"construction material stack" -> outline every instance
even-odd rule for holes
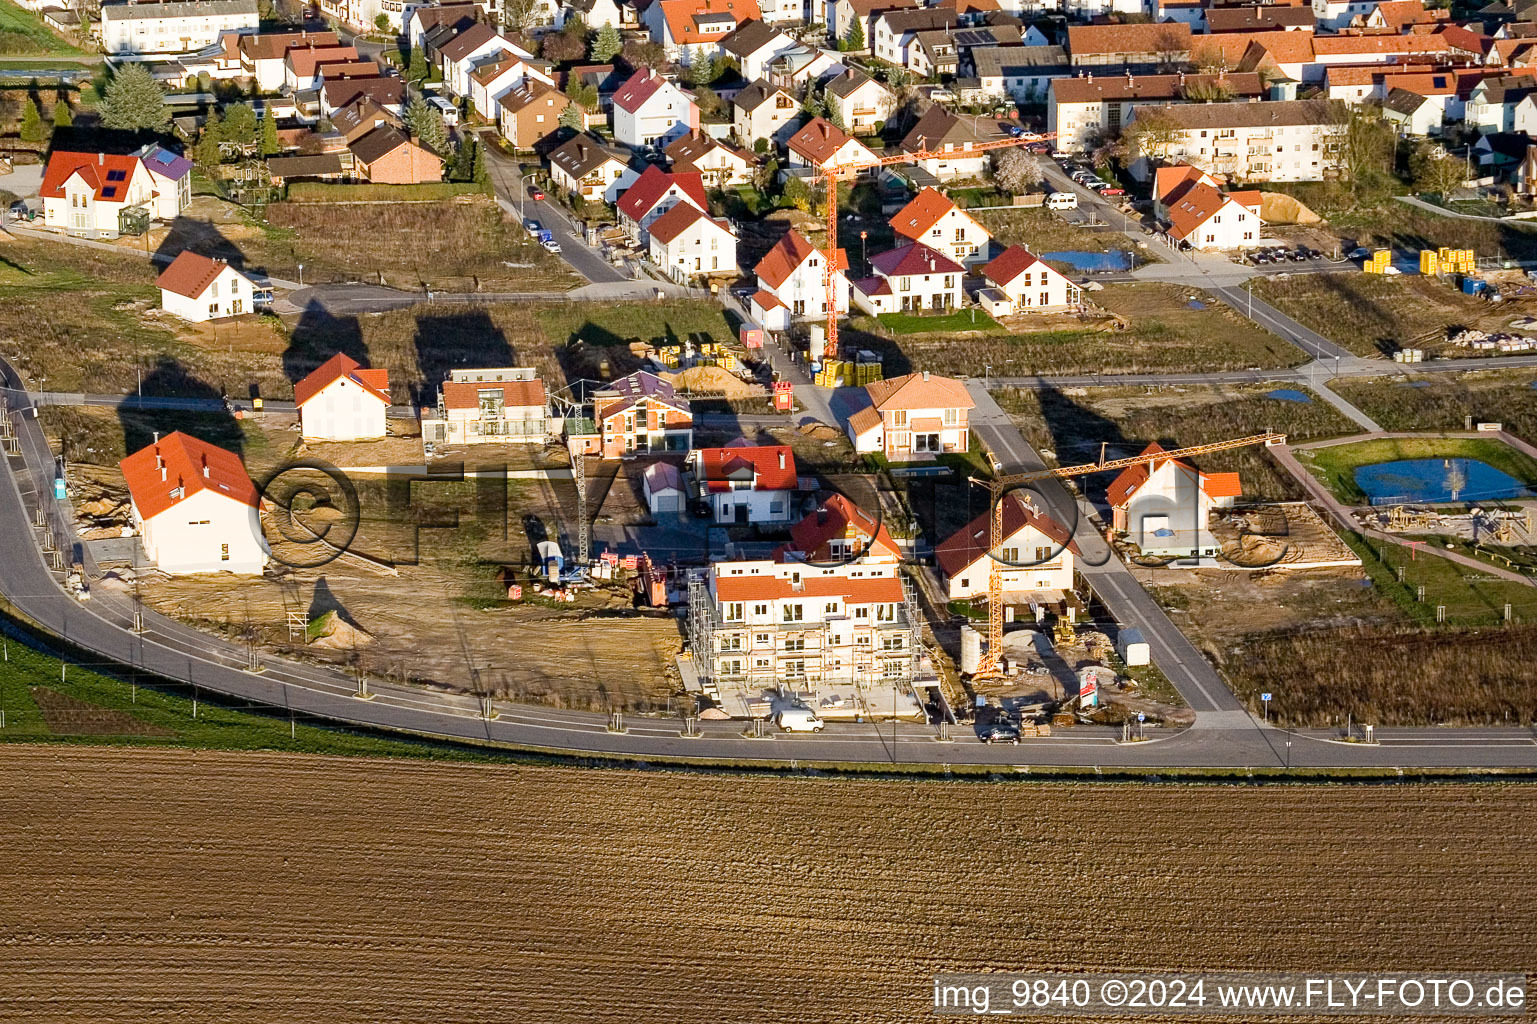
[[[1363,265],[1363,273],[1384,274],[1390,265],[1391,252],[1388,248],[1376,249]]]
[[[1436,250],[1420,250],[1420,270],[1422,274],[1433,276],[1451,273],[1469,275],[1475,273],[1475,258],[1473,249],[1454,249],[1447,247],[1441,247]]]

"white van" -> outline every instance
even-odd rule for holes
[[[427,98],[427,102],[441,112],[446,126],[455,127],[458,123],[458,108],[449,100],[441,96],[432,96]]]
[[[818,732],[824,727],[825,722],[814,714],[809,708],[801,707],[792,707],[780,710],[776,717],[776,723],[781,730],[788,732]]]
[[[1075,193],[1067,192],[1054,192],[1048,196],[1045,204],[1046,208],[1053,210],[1069,210],[1078,208],[1078,198]]]

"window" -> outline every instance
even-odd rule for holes
[[[907,412],[904,410],[895,410],[892,415],[892,427],[905,427],[907,423]]]
[[[740,634],[730,634],[721,637],[720,648],[723,651],[738,651],[742,650],[742,638]]]
[[[228,561],[230,558],[230,551],[229,544],[226,543],[221,545],[221,561]]]
[[[946,408],[943,413],[943,421],[945,425],[955,425],[958,421],[958,410],[954,408]]]
[[[782,606],[782,620],[785,622],[796,622],[803,621],[803,606],[798,603],[793,604],[786,604]]]
[[[805,649],[805,641],[802,637],[801,638],[787,639],[784,646],[785,651],[790,652],[803,652]]]
[[[761,617],[769,615],[769,606],[765,603],[758,603],[753,606],[753,613],[755,617]]]
[[[727,621],[742,621],[744,617],[744,602],[726,602],[723,608],[723,618]]]
[[[825,604],[824,610],[824,614],[829,615],[836,615],[838,612],[838,605],[836,601],[830,601]]]

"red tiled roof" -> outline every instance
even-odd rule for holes
[[[129,184],[140,163],[139,159],[132,155],[55,151],[49,159],[39,193],[41,198],[60,198],[64,196],[63,186],[77,170],[85,182],[94,189],[97,201],[123,202],[126,197]]]
[[[765,289],[760,289],[751,296],[751,302],[764,312],[776,308],[789,308],[771,292]]]
[[[1202,489],[1210,498],[1239,497],[1242,493],[1242,487],[1239,472],[1224,472],[1223,473],[1203,474],[1201,480]]]
[[[1169,22],[1165,23],[1070,26],[1068,30],[1068,52],[1075,57],[1086,54],[1151,53],[1170,48],[1167,44],[1173,44],[1172,49],[1189,50],[1191,43],[1190,27],[1185,23]]]
[[[1389,54],[1412,53],[1416,54],[1445,52],[1450,49],[1447,39],[1441,35],[1410,34],[1399,35],[1326,36],[1312,39],[1314,52],[1318,56]]]
[[[193,299],[198,298],[228,266],[227,261],[214,259],[184,249],[157,278],[156,287]]]
[[[1177,190],[1187,184],[1205,179],[1217,180],[1215,177],[1199,168],[1186,164],[1156,168],[1155,173],[1154,198],[1160,201],[1164,200]]]
[[[932,187],[926,186],[901,210],[890,219],[890,223],[897,235],[916,240],[920,239],[942,218],[956,207],[949,198]]]
[[[355,360],[344,353],[338,353],[294,385],[295,405],[301,407],[322,390],[337,380],[344,378],[350,379],[367,393],[371,394],[388,405],[390,401],[388,393],[388,369],[365,369]]]
[[[755,267],[755,273],[772,288],[778,288],[814,253],[819,252],[800,233],[793,228],[770,249]],[[835,265],[837,270],[845,272],[848,268],[847,252],[841,248],[835,252]]]
[[[870,159],[874,156],[863,143],[859,143],[825,118],[815,117],[791,136],[786,145],[790,151],[802,156],[819,168],[836,157],[846,144],[853,140],[865,154],[854,154],[854,160]]]
[[[724,222],[712,219],[691,204],[679,202],[650,226],[650,235],[665,244],[669,243],[697,221],[702,219],[714,224],[729,233],[729,229]]]
[[[708,202],[700,172],[666,172],[654,164],[649,166],[619,198],[618,211],[638,222],[663,198],[674,185],[693,205],[702,210],[708,209]]]
[[[964,274],[964,268],[943,253],[921,243],[913,242],[875,256],[871,260],[873,268],[883,277],[938,274]]]
[[[721,39],[745,21],[761,19],[762,15],[756,0],[661,0],[661,12],[675,44],[697,44]],[[715,19],[720,15],[727,15],[732,20]]]
[[[545,388],[542,379],[494,382],[463,382],[447,381],[442,386],[442,398],[446,410],[474,409],[478,407],[480,392],[490,390],[502,390],[504,405],[509,408],[544,406],[546,399]]]
[[[1058,273],[1021,245],[1015,244],[980,269],[984,277],[999,286],[1006,286],[1021,274],[1038,266],[1054,274]]]
[[[723,601],[765,601],[798,598],[826,598],[841,597],[849,604],[899,603],[905,599],[900,580],[895,574],[870,578],[827,577],[806,574],[798,588],[790,580],[773,575],[721,575],[717,567],[715,579],[717,597]]]
[[[900,555],[899,550],[882,523],[842,495],[834,494],[791,529],[791,543],[785,547],[812,560],[826,560],[831,556],[827,546],[830,541],[847,537],[851,529],[858,539],[856,553]]]
[[[1171,460],[1164,459],[1127,467],[1112,481],[1107,490],[1107,499],[1110,506],[1118,508],[1123,507],[1135,493],[1149,478],[1152,472]],[[1210,497],[1235,497],[1241,494],[1241,484],[1237,473],[1201,474],[1183,460],[1172,460],[1181,470],[1196,477],[1202,490]],[[1151,442],[1140,455],[1153,455],[1166,451],[1156,442]]]
[[[294,47],[285,52],[285,61],[293,70],[296,77],[306,78],[313,77],[319,64],[330,62],[348,62],[358,60],[359,55],[355,47],[350,45],[337,45],[333,46],[316,46]]]
[[[205,489],[253,507],[259,507],[260,496],[238,455],[177,431],[121,460],[120,467],[140,517],[147,520],[173,507],[176,503]]]
[[[1230,197],[1204,182],[1197,181],[1178,189],[1164,200],[1167,205],[1172,235],[1177,239],[1187,239],[1216,214],[1230,201]]]
[[[614,105],[634,115],[667,81],[649,67],[643,67],[631,76],[614,95]]]
[[[761,491],[794,490],[797,480],[797,472],[792,449],[788,446],[744,446],[698,449],[698,471],[711,491],[728,491],[731,476],[745,473],[754,482],[754,489]]]
[[[913,373],[868,384],[865,389],[874,407],[882,411],[889,407],[895,410],[906,410],[936,408],[952,408],[971,409],[975,405],[960,380],[926,373]]]
[[[986,554],[990,546],[991,510],[984,512],[935,547],[934,552],[938,566],[947,577],[954,577]],[[1065,527],[1050,516],[1032,511],[1016,494],[1009,494],[1004,501],[1001,541],[1006,543],[1027,527],[1032,527],[1053,542],[1077,554],[1078,548]],[[1008,563],[1002,563],[1000,568],[1009,568]]]

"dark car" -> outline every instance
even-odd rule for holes
[[[982,741],[989,744],[1000,743],[1019,744],[1021,739],[1020,729],[1008,719],[998,719],[986,727],[981,734]]]

